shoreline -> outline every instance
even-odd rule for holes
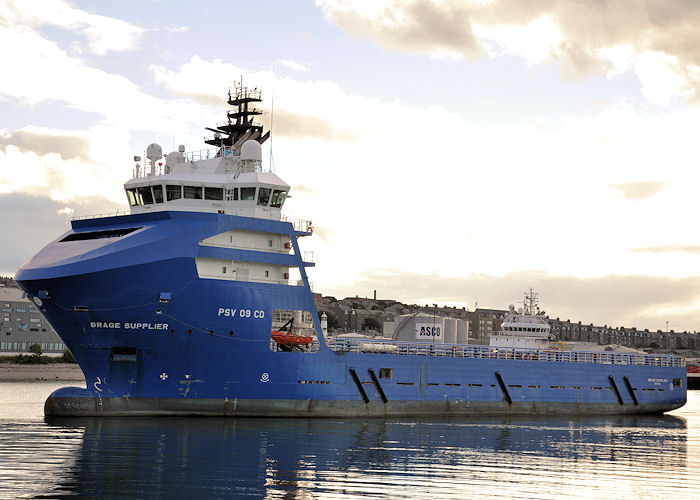
[[[43,365],[39,364],[35,365],[30,364],[0,363],[0,381],[77,381],[85,383],[85,379],[82,371],[78,364],[49,364]]]

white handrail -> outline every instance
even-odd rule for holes
[[[413,355],[497,359],[502,359],[555,362],[631,365],[681,367],[685,367],[685,359],[674,355],[656,354],[644,354],[605,352],[564,351],[546,349],[524,348],[510,348],[472,345],[435,344],[392,341],[378,341],[370,339],[335,339],[331,336],[328,343],[331,350],[338,352],[378,352],[366,348],[368,343],[380,345],[393,346],[392,353],[402,355]]]
[[[127,210],[122,210],[124,211],[119,211],[107,213],[84,215],[73,216],[70,220],[82,220],[98,218],[104,218],[109,217],[129,215],[131,213]]]

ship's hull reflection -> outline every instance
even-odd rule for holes
[[[599,488],[612,471],[627,470],[624,481],[637,481],[635,492],[650,480],[639,465],[657,474],[683,474],[687,460],[687,432],[685,419],[668,416],[630,416],[610,418],[475,420],[471,419],[424,421],[274,419],[117,418],[47,419],[48,425],[83,430],[83,442],[72,472],[57,491],[90,497],[120,495],[163,498],[292,496],[314,498],[341,494],[444,498],[479,491],[486,495],[529,495],[535,492],[566,493],[566,480]]]

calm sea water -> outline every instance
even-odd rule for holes
[[[585,497],[592,498],[700,498],[700,392],[690,392],[688,405],[664,417],[463,419],[426,421],[178,418],[43,419],[43,401],[53,390],[67,383],[39,382],[0,382],[0,498],[59,498],[73,496],[92,498],[285,498],[311,499],[349,497],[438,499],[484,497],[533,498]]]

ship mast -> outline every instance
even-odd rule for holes
[[[228,148],[233,150],[234,154],[238,154],[241,145],[248,140],[255,140],[261,144],[269,138],[270,132],[263,133],[263,126],[254,121],[254,117],[263,114],[261,110],[255,107],[255,103],[261,102],[261,91],[256,88],[250,89],[244,86],[242,78],[240,82],[234,84],[233,95],[229,89],[227,103],[235,109],[227,111],[227,123],[217,124],[215,128],[205,127],[215,133],[214,137],[206,137],[204,143],[221,148]]]
[[[538,293],[534,291],[534,289],[530,287],[529,292],[525,293],[523,305],[524,305],[524,313],[527,315],[536,315],[538,311]]]

